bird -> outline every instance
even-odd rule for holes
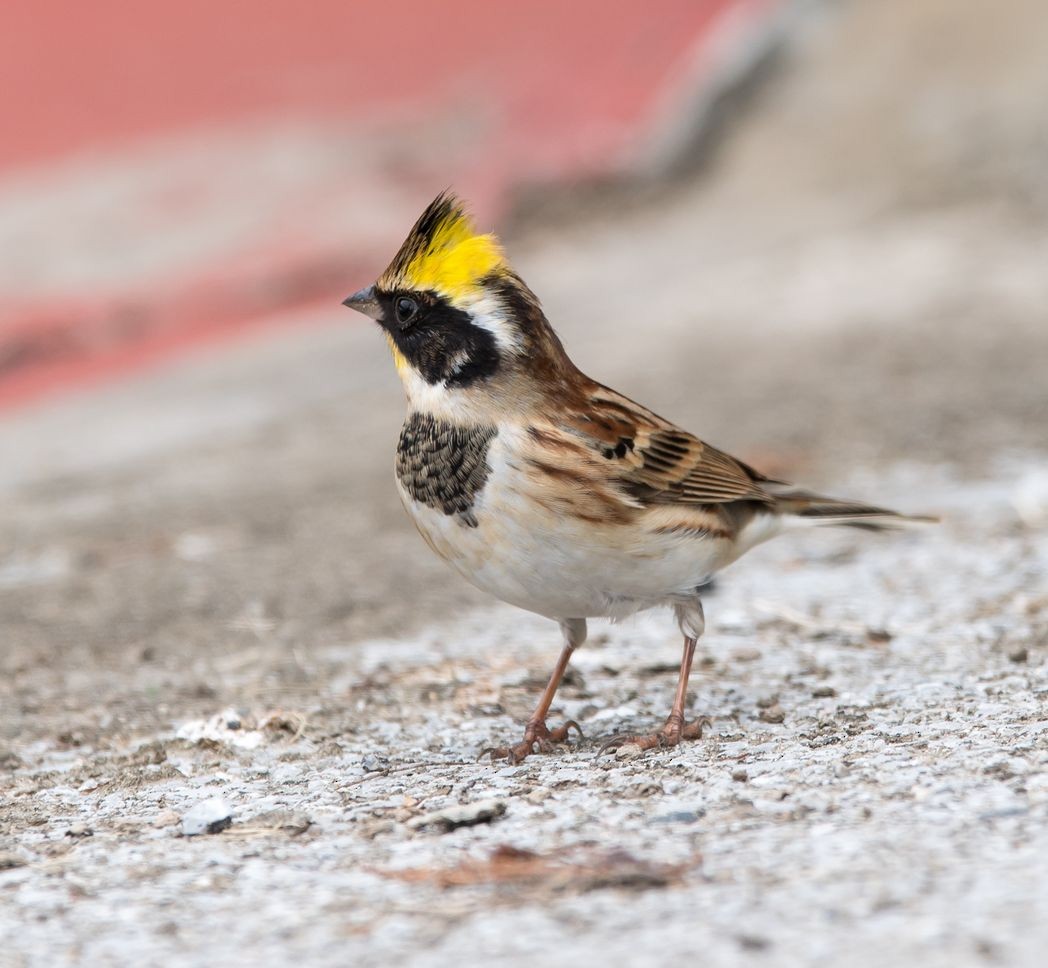
[[[375,320],[384,333],[405,392],[407,411],[396,448],[394,476],[403,507],[429,547],[470,583],[502,601],[559,622],[563,648],[520,741],[484,750],[495,761],[518,763],[534,753],[549,753],[582,729],[572,720],[550,729],[546,719],[573,652],[585,642],[589,618],[619,619],[660,605],[671,609],[684,642],[679,676],[669,715],[660,730],[616,735],[603,748],[649,750],[701,738],[708,717],[686,718],[689,678],[697,642],[706,627],[700,589],[718,572],[755,546],[796,526],[841,525],[877,531],[933,519],[820,495],[766,475],[584,374],[570,359],[537,298],[512,267],[498,238],[478,231],[464,203],[448,189],[427,206],[378,280],[345,299],[343,304]]]

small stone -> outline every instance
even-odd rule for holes
[[[184,836],[189,837],[205,834],[216,834],[230,827],[233,821],[233,808],[228,802],[221,798],[213,798],[197,804],[182,816],[182,832]]]
[[[473,826],[492,822],[506,814],[507,806],[505,801],[490,799],[461,805],[452,806],[416,817],[408,821],[408,826],[414,830],[432,828],[447,832],[463,827]]]
[[[88,838],[93,836],[93,830],[82,822],[78,822],[71,825],[65,832],[65,836],[74,839],[81,839]]]
[[[868,641],[873,644],[882,644],[890,642],[893,637],[891,633],[884,629],[876,628],[867,628],[866,635]]]
[[[0,852],[0,871],[18,868],[26,865],[27,861],[22,857],[12,852]]]
[[[731,778],[734,782],[745,783],[749,779],[747,771],[743,769],[736,769],[731,773]]]
[[[764,697],[757,699],[757,706],[761,709],[766,709],[774,707],[778,704],[778,697],[773,695],[773,696]]]
[[[157,828],[163,828],[176,825],[180,820],[179,814],[173,810],[168,809],[160,812],[155,818],[152,825]]]
[[[256,830],[268,830],[284,832],[292,836],[296,836],[308,830],[312,825],[312,820],[305,814],[286,809],[278,808],[258,814],[247,823],[249,827]]]
[[[1011,662],[1019,664],[1028,662],[1029,654],[1028,650],[1024,645],[1013,649],[1008,652],[1007,657]]]
[[[527,801],[534,804],[538,804],[544,802],[552,796],[552,792],[547,788],[541,786],[530,791],[525,797]]]
[[[734,651],[731,655],[732,661],[739,663],[746,663],[759,660],[762,656],[761,650],[753,648],[741,648]]]
[[[650,821],[654,824],[688,824],[697,822],[706,811],[702,811],[675,811],[657,816]]]
[[[25,766],[24,761],[16,754],[12,751],[4,749],[0,749],[0,769],[13,771]]]
[[[814,688],[811,695],[815,698],[826,698],[835,697],[837,694],[836,690],[831,686],[827,685],[822,685]]]
[[[363,759],[361,763],[362,768],[366,773],[379,772],[389,768],[389,760],[372,754],[367,754]]]
[[[391,833],[397,829],[394,821],[388,818],[384,818],[363,823],[361,827],[362,836],[368,839],[373,839],[385,834]]]
[[[785,717],[785,713],[780,706],[775,705],[770,707],[762,709],[759,715],[759,719],[765,723],[776,724],[780,724],[784,722]]]

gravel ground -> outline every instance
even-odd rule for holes
[[[1025,529],[1015,511],[1013,484],[940,481],[928,496],[948,519],[933,532],[856,541],[849,533],[811,535],[765,548],[709,597],[710,630],[698,656],[694,709],[715,720],[707,740],[639,757],[598,753],[601,736],[660,722],[672,692],[678,649],[669,616],[654,612],[599,632],[578,657],[554,714],[579,720],[588,738],[574,747],[509,768],[475,762],[478,750],[515,735],[558,648],[553,624],[500,607],[475,612],[409,640],[376,639],[292,653],[300,688],[279,688],[268,703],[258,669],[274,659],[263,619],[254,644],[213,658],[225,688],[256,700],[153,736],[101,719],[101,739],[74,736],[24,747],[8,805],[21,830],[2,860],[5,920],[20,927],[8,944],[32,961],[125,964],[131,951],[170,965],[257,963],[268,958],[312,964],[442,964],[521,960],[540,950],[546,963],[660,964],[701,951],[709,964],[831,962],[848,950],[850,964],[1038,964],[1048,937],[1043,858],[1048,850],[1048,591],[1048,528]],[[194,812],[217,798],[208,819],[233,825],[214,835],[184,836]],[[900,500],[927,476],[910,470],[882,489]]]
[[[761,467],[831,491],[945,516],[940,527],[885,537],[810,531],[756,550],[717,581],[694,681],[694,710],[713,717],[709,739],[636,759],[598,754],[601,737],[661,721],[671,696],[679,646],[668,616],[654,613],[613,628],[597,623],[556,706],[587,732],[582,744],[511,768],[475,762],[480,749],[515,736],[558,649],[555,627],[475,594],[434,560],[402,517],[388,475],[403,404],[380,338],[336,312],[293,319],[269,335],[81,397],[7,417],[0,432],[0,965],[460,963],[507,962],[662,964],[675,954],[717,964],[1040,965],[1048,938],[1048,747],[1044,710],[1048,678],[1048,245],[1044,242],[1047,78],[1040,4],[1015,0],[987,14],[946,1],[845,4],[814,24],[702,171],[654,189],[607,192],[521,220],[509,249],[585,369]]]

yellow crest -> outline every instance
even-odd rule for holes
[[[445,191],[432,201],[415,224],[396,256],[377,282],[377,288],[387,291],[399,289],[433,290],[453,299],[457,296],[469,294],[477,288],[482,280],[505,266],[505,258],[497,239],[491,234],[477,234],[474,224],[457,198]]]

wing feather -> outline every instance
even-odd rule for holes
[[[699,439],[618,393],[598,384],[593,384],[583,410],[568,414],[568,429],[577,436],[590,439],[592,447],[608,461],[609,476],[613,477],[630,497],[645,506],[672,504],[689,505],[723,504],[738,501],[752,501],[772,506],[776,499],[761,485],[768,480],[749,466]]]

